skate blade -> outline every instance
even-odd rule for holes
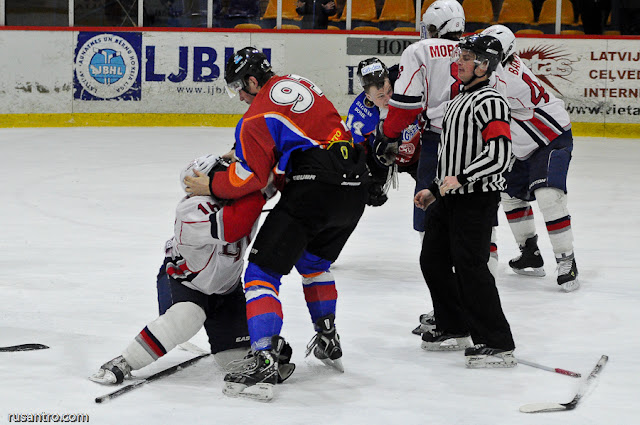
[[[459,343],[452,338],[439,343],[434,343],[422,342],[421,348],[427,351],[460,351],[473,346],[469,340]]]
[[[225,382],[225,386],[223,388],[223,393],[227,396],[237,398],[237,397],[253,399],[259,401],[270,401],[274,395],[273,384],[263,383],[259,383],[255,385],[249,386],[239,383]]]
[[[481,357],[471,357],[466,359],[466,367],[471,369],[488,368],[511,368],[517,366],[517,361],[514,359],[509,359],[509,362],[494,356],[489,356],[485,357],[483,356]]]
[[[332,360],[328,358],[324,359],[319,359],[326,365],[334,368],[342,373],[344,373],[344,368],[342,362],[340,358],[333,360]]]
[[[580,288],[580,284],[577,279],[572,281],[566,282],[560,285],[561,289],[565,292],[572,292]]]
[[[528,276],[539,277],[543,277],[547,274],[546,273],[543,267],[538,268],[534,268],[531,267],[523,269],[518,269],[512,268],[513,271],[517,274]]]

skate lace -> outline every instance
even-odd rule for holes
[[[565,275],[570,273],[571,272],[572,264],[572,260],[563,260],[558,263],[558,274],[561,275]]]
[[[228,372],[235,373],[240,373],[252,370],[256,368],[257,364],[257,355],[254,353],[249,353],[242,359],[234,360],[228,363],[227,368]]]
[[[433,336],[433,338],[437,338],[443,335],[444,333],[443,331],[435,330],[437,329],[433,329],[427,332],[431,333]]]
[[[311,340],[307,345],[305,355],[305,357],[308,357],[313,351],[315,347],[319,345],[319,342],[321,338],[321,336],[318,332]]]

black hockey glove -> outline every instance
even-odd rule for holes
[[[373,148],[374,152],[374,156],[379,164],[386,167],[390,166],[395,162],[400,142],[399,138],[392,139],[385,136],[383,130],[384,121],[382,119],[377,126],[376,137]]]
[[[388,199],[388,197],[384,190],[384,184],[376,183],[372,183],[369,187],[368,192],[368,196],[366,204],[370,206],[377,207],[383,205]]]

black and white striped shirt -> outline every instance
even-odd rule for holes
[[[449,103],[445,112],[441,139],[438,152],[437,182],[439,186],[446,176],[456,176],[462,187],[450,191],[449,193],[460,194],[479,192],[502,191],[506,185],[502,174],[507,168],[511,157],[510,108],[503,96],[486,82],[481,82],[468,90],[464,90]]]

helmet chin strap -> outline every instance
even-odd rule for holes
[[[485,71],[485,73],[483,75],[479,76],[476,75],[475,70],[480,66],[479,64],[475,64],[474,68],[473,77],[463,86],[467,87],[478,78],[482,78],[487,75],[487,71]]]

